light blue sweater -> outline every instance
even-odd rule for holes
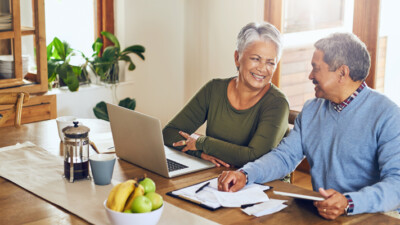
[[[248,174],[249,183],[255,182],[262,183],[281,178],[295,169],[305,155],[310,163],[313,189],[316,191],[321,187],[325,189],[334,189],[343,194],[349,194],[354,202],[354,214],[380,212],[394,210],[400,208],[400,108],[385,96],[369,88],[365,87],[357,97],[345,108],[340,112],[335,111],[329,101],[324,99],[313,99],[306,102],[302,111],[296,119],[294,128],[287,138],[283,139],[279,146],[253,163],[246,164],[243,168]]]

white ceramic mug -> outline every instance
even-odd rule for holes
[[[68,126],[73,126],[73,121],[77,121],[77,118],[73,116],[61,116],[63,117],[59,117],[56,119],[58,130],[59,136],[62,142],[63,140],[64,142],[64,135],[62,131],[62,129]],[[81,125],[81,123],[78,124]]]

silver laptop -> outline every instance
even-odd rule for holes
[[[107,107],[111,128],[116,154],[120,158],[134,164],[163,176],[169,178],[205,169],[215,167],[213,163],[187,154],[177,150],[165,146],[163,141],[161,124],[159,119],[131,110],[115,105],[107,103]]]

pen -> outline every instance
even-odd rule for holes
[[[252,203],[254,204],[247,204],[241,205],[241,208],[244,209],[248,207],[254,206],[256,204]]]
[[[211,183],[209,182],[206,183],[200,187],[200,188],[195,191],[196,194],[206,187]]]

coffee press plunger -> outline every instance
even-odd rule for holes
[[[63,141],[64,149],[64,176],[69,182],[73,182],[80,179],[90,179],[89,172],[89,160],[88,162],[89,154],[89,143],[88,134],[90,130],[88,127],[82,125],[78,126],[78,120],[73,122],[74,125],[65,127],[62,131],[64,134],[64,143]]]

